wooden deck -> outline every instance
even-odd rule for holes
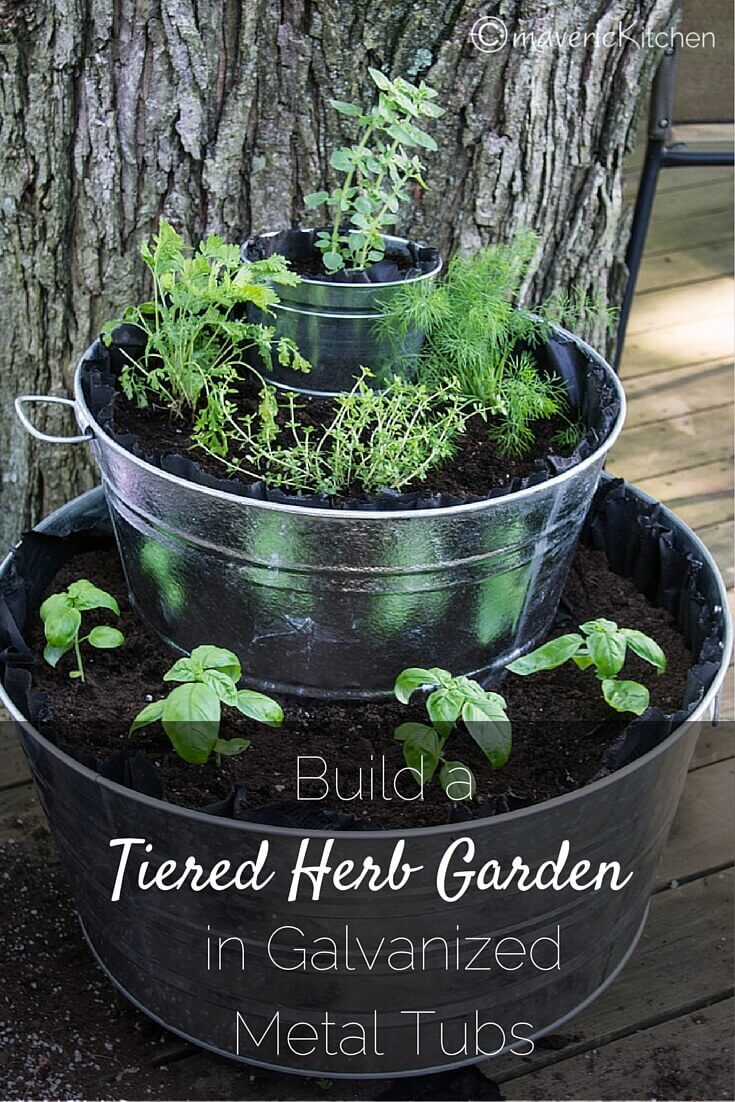
[[[733,870],[732,780],[735,757],[732,721],[702,734],[665,856],[645,933],[631,963],[612,987],[562,1034],[542,1044],[531,1058],[491,1063],[485,1069],[509,1099],[731,1099],[732,1014],[731,957]],[[733,592],[732,206],[732,173],[725,169],[681,169],[663,173],[621,370],[630,402],[627,426],[608,467],[672,506],[700,534],[718,560]],[[131,1098],[143,1078],[155,1098],[284,1098],[282,1078],[256,1088],[240,1068],[171,1040],[137,1079],[131,1078],[118,1088]],[[14,742],[4,735],[0,743],[0,841],[29,837],[41,818],[24,763]],[[732,668],[723,701],[723,719],[735,720]],[[299,1097],[340,1098],[338,1084]]]

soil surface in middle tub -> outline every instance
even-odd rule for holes
[[[465,432],[457,438],[455,455],[427,473],[425,478],[402,487],[405,492],[423,491],[434,494],[443,493],[460,499],[486,497],[493,491],[509,487],[514,479],[527,477],[538,470],[539,463],[551,455],[568,457],[572,449],[555,443],[554,436],[569,425],[562,416],[531,422],[534,440],[527,453],[521,456],[503,456],[491,436],[493,418],[484,419],[477,414],[468,420]],[[184,420],[172,421],[168,411],[155,406],[140,409],[121,394],[116,394],[114,409],[114,428],[116,433],[135,436],[145,457],[176,452],[188,457],[208,473],[219,479],[234,477],[249,485],[254,480],[251,473],[229,474],[223,463],[192,443],[191,426]],[[298,400],[300,423],[318,433],[330,423],[335,413],[335,403],[329,399],[313,399],[301,396]],[[240,387],[237,400],[239,416],[257,415],[260,400],[258,388],[246,381]],[[376,496],[367,494],[358,486],[353,486],[332,501],[336,507],[370,502]],[[279,415],[281,434],[276,444],[290,445],[292,437],[286,423],[288,416],[284,406]],[[243,454],[238,456],[248,471],[247,457]],[[237,446],[232,444],[232,457],[238,458]],[[283,487],[285,493],[296,493],[291,488]]]
[[[286,719],[280,729],[258,725],[231,708],[224,708],[220,736],[252,739],[250,748],[243,755],[200,766],[186,764],[174,753],[160,723],[127,736],[131,721],[146,702],[163,697],[174,686],[161,680],[176,657],[145,628],[130,609],[116,551],[86,553],[64,566],[48,592],[60,590],[82,576],[114,594],[119,600],[126,643],[117,651],[96,651],[85,645],[86,683],[70,680],[71,656],[66,654],[55,671],[42,660],[43,639],[40,621],[34,617],[33,641],[38,657],[33,684],[50,695],[60,744],[69,749],[91,753],[101,760],[123,747],[140,747],[159,768],[167,800],[189,807],[202,807],[228,797],[235,783],[245,786],[248,806],[255,809],[296,799],[297,756],[318,755],[327,761],[330,797],[300,804],[304,810],[326,809],[353,814],[380,828],[407,828],[446,822],[450,806],[437,781],[424,786],[424,800],[396,799],[392,786],[393,777],[404,765],[400,744],[391,736],[396,725],[411,720],[427,722],[422,703],[329,704],[281,697]],[[525,679],[511,674],[502,686],[513,728],[513,748],[507,765],[494,772],[465,731],[455,729],[446,746],[446,757],[462,760],[475,772],[478,784],[474,813],[499,796],[539,802],[585,784],[598,772],[603,754],[632,718],[612,712],[602,699],[595,675],[569,664]],[[658,641],[667,655],[668,669],[662,676],[630,652],[621,675],[647,684],[653,703],[669,714],[681,708],[691,656],[668,613],[649,604],[630,582],[609,571],[604,554],[581,548],[577,555],[564,593],[576,624],[602,616],[644,631]],[[110,613],[85,613],[85,624],[116,622]],[[404,774],[401,790],[407,796],[417,791]],[[348,800],[358,789],[362,769],[363,797]],[[340,799],[335,795],[335,770],[339,775]],[[374,799],[367,794],[372,769]],[[387,780],[384,799],[381,780],[384,767]],[[319,794],[321,789],[312,787],[301,794]]]

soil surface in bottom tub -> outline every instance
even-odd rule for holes
[[[297,757],[317,754],[326,760],[331,795],[320,801],[303,802],[302,807],[353,813],[377,827],[402,829],[446,822],[450,805],[437,781],[424,786],[423,800],[396,799],[392,780],[404,764],[400,744],[391,736],[396,725],[411,720],[427,722],[422,703],[333,704],[281,698],[286,718],[279,730],[259,725],[230,708],[224,708],[220,737],[249,737],[252,746],[242,755],[201,766],[186,764],[174,753],[160,724],[140,730],[131,738],[127,733],[131,720],[148,701],[162,698],[173,686],[160,680],[176,657],[147,630],[130,610],[116,551],[86,553],[65,566],[49,590],[55,592],[83,576],[119,597],[126,644],[118,651],[95,651],[85,645],[87,682],[70,681],[71,657],[65,656],[54,671],[42,659],[43,638],[40,621],[35,619],[33,640],[38,656],[33,685],[50,694],[60,743],[71,750],[91,752],[100,760],[122,747],[139,746],[160,769],[166,799],[192,808],[226,799],[235,783],[244,785],[251,809],[296,799]],[[525,679],[511,674],[501,687],[513,727],[513,750],[506,766],[495,772],[464,730],[456,729],[446,745],[446,757],[461,760],[474,770],[478,783],[474,814],[487,813],[487,801],[510,796],[535,804],[587,783],[599,771],[603,755],[632,717],[615,713],[604,703],[593,671],[580,671],[572,663]],[[681,708],[691,656],[668,613],[649,604],[630,582],[609,571],[604,554],[582,548],[577,554],[564,594],[574,625],[602,616],[648,633],[664,648],[669,666],[662,676],[630,652],[620,676],[644,682],[650,690],[652,704],[671,714]],[[85,613],[85,623],[114,622],[110,613]],[[409,777],[403,776],[402,794],[416,794]],[[320,795],[322,788],[313,785],[300,795]],[[335,770],[339,774],[340,798],[335,795]],[[363,796],[348,800],[358,792],[362,774]],[[374,797],[367,790],[372,775]],[[383,768],[387,779],[383,798]]]
[[[549,455],[568,457],[572,449],[558,446],[554,441],[555,435],[569,424],[562,416],[533,422],[534,443],[526,454],[520,457],[503,456],[490,435],[493,419],[484,420],[476,414],[467,423],[465,433],[458,438],[454,456],[429,472],[425,478],[403,487],[404,492],[422,491],[447,494],[461,499],[486,497],[493,491],[508,487],[514,479],[530,476]],[[187,456],[215,478],[228,478],[228,472],[224,464],[193,444],[191,437],[192,425],[184,421],[173,421],[168,411],[154,406],[142,410],[118,393],[114,408],[114,429],[119,434],[131,434],[137,437],[143,455],[148,458],[157,453],[177,452]],[[299,396],[300,423],[317,431],[330,424],[335,412],[334,402],[329,399],[315,399]],[[251,381],[241,384],[237,399],[239,416],[258,415],[259,390]],[[352,506],[372,499],[358,487],[352,487],[341,496],[333,499],[335,506],[347,502]],[[254,481],[255,473],[247,468],[245,457],[233,445],[232,458],[241,460],[248,473],[230,475],[248,484]],[[285,425],[288,414],[283,407],[278,417],[282,430],[277,445],[293,443],[291,434]],[[296,492],[284,486],[284,493]]]

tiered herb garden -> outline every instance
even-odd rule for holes
[[[159,829],[181,853],[191,844],[220,857],[267,834],[288,866],[300,837],[332,833],[346,854],[361,860],[367,838],[384,854],[408,831],[430,868],[440,838],[461,827],[505,853],[525,851],[540,862],[548,846],[570,839],[584,851],[606,845],[639,871],[612,919],[591,900],[567,900],[572,931],[584,946],[570,983],[556,986],[551,976],[534,993],[539,1033],[572,1013],[615,974],[641,927],[655,868],[694,741],[684,722],[709,708],[728,658],[729,630],[718,573],[703,548],[679,522],[637,492],[598,478],[624,418],[623,390],[608,365],[577,334],[607,311],[574,289],[528,310],[520,300],[540,244],[531,232],[442,265],[435,247],[390,236],[411,183],[425,185],[419,154],[434,149],[429,123],[443,113],[432,89],[372,72],[379,98],[372,108],[333,103],[356,127],[355,142],[331,155],[341,185],[308,197],[306,205],[329,215],[322,229],[274,231],[240,246],[213,236],[191,247],[165,218],[143,250],[152,296],[109,323],[77,367],[75,414],[99,464],[105,490],[80,499],[27,538],[3,569],[4,692],[15,717],[33,722],[22,735],[62,849],[79,874],[79,905],[90,942],[117,984],[163,1023],[213,1047],[235,988],[206,992],[187,948],[203,914],[169,915],[170,940],[161,938],[161,915],[127,905],[112,922],[95,880],[108,828],[145,837]],[[337,1074],[387,1074],[437,1065],[436,1057],[412,1055],[397,1027],[386,1063],[306,1060],[299,1070]],[[553,916],[543,898],[510,898],[503,922],[544,930]],[[391,982],[374,992],[368,973],[357,995],[334,979],[337,1006],[398,1005]],[[485,1005],[484,984],[450,982],[444,1016],[455,1017],[454,1004]],[[293,996],[262,963],[262,988],[298,1007],[313,1005],[307,977]],[[411,916],[390,900],[376,919],[401,930]],[[297,781],[300,758],[326,763],[304,788]],[[482,920],[481,897],[472,894],[462,915],[469,930]],[[366,901],[357,896],[333,913],[361,920]],[[503,994],[509,1012],[520,1013],[522,990]],[[325,936],[336,919],[307,912]],[[241,917],[258,931],[260,919],[243,900]],[[417,1005],[427,997],[425,976],[411,996]],[[621,820],[614,838],[608,834],[613,809]],[[457,922],[451,908],[436,926]]]

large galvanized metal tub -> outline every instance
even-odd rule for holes
[[[338,699],[390,697],[397,672],[406,667],[432,665],[440,654],[444,668],[485,680],[539,641],[555,615],[572,556],[606,456],[622,427],[625,411],[624,393],[612,369],[587,345],[560,329],[557,340],[574,344],[614,396],[615,415],[604,440],[581,462],[557,475],[513,493],[464,504],[435,508],[395,508],[371,511],[316,508],[255,498],[190,481],[146,462],[121,446],[95,419],[85,391],[85,357],[77,368],[74,385],[76,418],[96,457],[113,521],[131,600],[141,617],[171,647],[188,652],[206,641],[238,652],[249,684],[262,690]],[[589,383],[585,370],[566,381],[580,402]]]
[[[698,604],[716,625],[718,669],[690,718],[650,752],[596,783],[534,807],[467,823],[406,831],[329,832],[260,825],[184,809],[127,789],[82,766],[38,733],[3,689],[0,699],[14,717],[43,804],[69,875],[84,932],[103,969],[130,1000],[165,1027],[208,1049],[264,1066],[329,1077],[404,1075],[480,1061],[483,1053],[461,1051],[465,1023],[472,1040],[477,1021],[495,1023],[480,1034],[482,1052],[529,1051],[517,1038],[546,1034],[580,1011],[613,980],[632,952],[644,924],[660,856],[672,822],[699,730],[712,714],[729,661],[731,634],[725,589],[714,562],[697,537],[663,508],[647,528],[652,538],[641,557],[650,560],[656,539],[691,556],[691,572],[680,588],[696,586]],[[455,902],[442,901],[435,888],[438,863],[456,840],[465,838],[449,869],[460,875],[494,858],[507,870],[516,854],[535,872],[569,843],[569,863],[618,861],[628,881],[621,891],[534,890],[479,891],[475,883]],[[316,863],[325,844],[333,842],[330,864],[374,858],[385,870],[397,844],[405,843],[403,859],[420,868],[403,891],[336,890],[329,882],[315,902],[303,885],[294,901],[288,902],[290,876],[305,838],[310,863]],[[273,879],[262,891],[140,891],[135,886],[141,860],[149,862],[149,875],[167,858],[183,863],[190,854],[208,869],[218,860],[252,860],[265,840]],[[439,944],[416,971],[388,967],[383,956],[371,971],[353,952],[353,971],[291,970],[303,948],[310,965],[331,939],[343,944],[346,929],[371,952],[382,939],[481,938],[482,942],[462,942],[461,969],[449,966]],[[463,970],[485,940],[503,937],[537,945],[536,965],[513,970]],[[100,492],[94,491],[50,517],[41,528],[50,533],[73,530],[74,516],[105,510]],[[348,1023],[358,1023],[368,1036],[367,1052],[355,1056],[338,1051]],[[136,839],[118,902],[112,902],[120,851],[110,839]],[[317,1031],[318,1043],[287,1045],[283,1033],[297,1022]],[[632,528],[652,499],[632,491],[629,514]],[[35,601],[48,583],[34,559]],[[218,938],[241,938],[226,950],[219,968]],[[559,939],[560,966],[553,969],[554,950],[539,938]],[[692,640],[701,626],[695,614],[683,617]],[[417,1052],[415,1011],[427,1027]],[[659,573],[665,593],[672,599],[670,574],[664,566]],[[10,557],[0,568],[0,587],[11,574]],[[332,1022],[329,1044],[325,1039],[325,1015]],[[451,876],[447,882],[453,895],[461,883]],[[470,863],[462,859],[472,845],[476,854]],[[370,1039],[377,1014],[377,1045]],[[272,1021],[280,1011],[280,1037]]]

